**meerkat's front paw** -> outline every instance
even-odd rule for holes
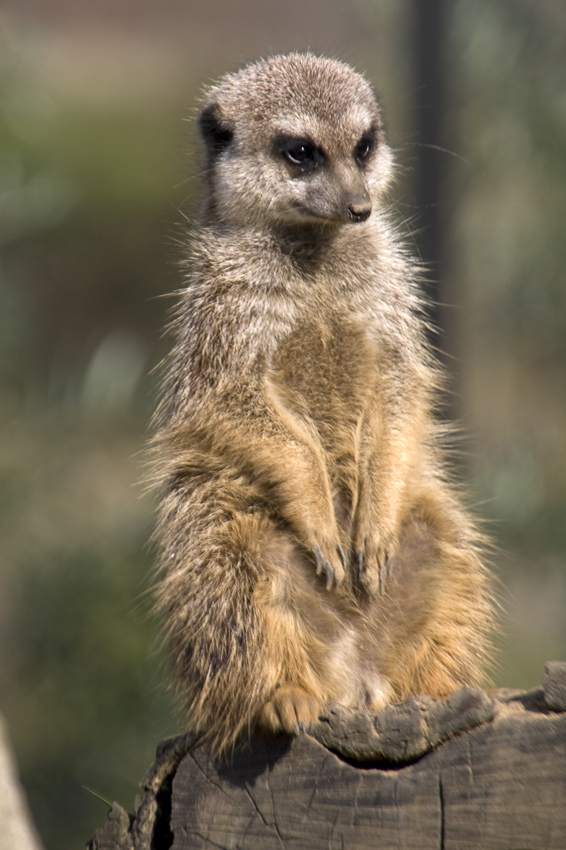
[[[317,721],[321,706],[317,700],[300,687],[287,685],[277,689],[269,701],[263,706],[258,715],[257,724],[260,729],[267,732],[284,732],[288,734],[295,734],[306,733],[311,724]]]
[[[309,547],[316,564],[316,574],[326,576],[326,588],[329,590],[334,586],[338,587],[345,578],[346,559],[344,551],[338,537],[333,540],[325,540],[322,536],[316,535],[310,543]]]
[[[373,536],[369,536],[357,542],[355,549],[355,565],[357,582],[372,595],[383,593],[386,581],[391,577],[395,557],[398,547],[398,541],[395,535],[391,534],[384,538],[378,539]]]

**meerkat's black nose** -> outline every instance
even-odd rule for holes
[[[357,223],[366,221],[369,217],[371,213],[371,204],[360,204],[358,205],[350,204],[347,209],[348,215],[351,221]]]

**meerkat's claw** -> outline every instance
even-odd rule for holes
[[[384,566],[385,577],[387,580],[391,579],[395,562],[395,556],[391,554],[387,559]]]
[[[358,541],[357,552],[353,568],[355,576],[359,584],[364,587],[367,592],[373,595],[383,595],[386,583],[392,576],[396,552],[398,547],[398,541],[394,535],[387,536],[382,543],[377,542],[369,535]]]
[[[329,558],[325,557],[320,546],[316,545],[313,551],[316,564],[316,574],[320,576],[323,574],[326,576],[326,587],[328,591],[334,586],[338,587],[342,582],[344,575],[343,562],[344,554],[341,546],[337,547],[337,553],[339,556],[339,561],[334,565]]]
[[[333,581],[334,573],[331,563],[326,559],[324,557],[320,546],[316,546],[314,550],[314,554],[316,562],[316,574],[320,575],[324,573],[326,576],[327,589],[330,589]]]

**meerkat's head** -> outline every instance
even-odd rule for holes
[[[200,117],[200,128],[206,150],[210,216],[218,220],[261,227],[315,225],[330,227],[364,222],[369,219],[392,176],[392,154],[385,142],[380,109],[371,88],[364,78],[342,63],[305,54],[288,54],[258,62],[224,78],[209,90]]]

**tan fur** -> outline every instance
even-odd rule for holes
[[[419,692],[442,698],[461,685],[478,684],[492,622],[488,576],[479,558],[477,531],[443,469],[443,433],[433,409],[440,376],[425,343],[416,271],[385,214],[383,197],[392,175],[392,157],[385,141],[379,107],[366,81],[342,63],[293,53],[260,62],[222,80],[207,93],[201,117],[208,192],[202,221],[195,234],[175,327],[176,339],[157,439],[157,474],[164,487],[158,528],[162,573],[158,596],[191,726],[209,735],[222,751],[255,725],[293,733],[316,719],[322,706],[332,701],[379,711],[386,704]]]

